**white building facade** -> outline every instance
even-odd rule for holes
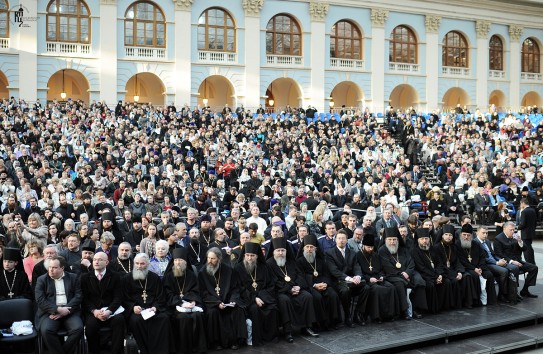
[[[343,105],[380,111],[389,105],[426,111],[460,105],[485,110],[491,103],[504,110],[543,104],[543,76],[541,71],[542,25],[543,5],[539,1],[443,0],[427,1],[295,0],[57,0],[0,0],[0,97],[14,96],[29,101],[62,99],[103,100],[112,106],[118,100],[150,102],[156,105],[170,104],[195,106],[204,102],[213,107],[245,105],[248,109],[261,106],[280,111],[287,105],[294,107],[312,105],[322,110]]]

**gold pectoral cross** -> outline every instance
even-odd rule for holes
[[[220,296],[220,288],[217,284],[217,288],[216,286],[215,290],[218,296],[219,294]]]
[[[143,289],[143,292],[141,296],[143,300],[143,301],[145,304],[148,296],[145,289],[144,291]]]

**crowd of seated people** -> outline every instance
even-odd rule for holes
[[[291,109],[287,114],[270,116],[261,111],[199,108],[120,103],[111,110],[105,103],[72,101],[28,104],[11,98],[0,105],[0,214],[0,245],[4,271],[0,281],[0,302],[23,297],[33,300],[36,308],[35,324],[46,346],[55,353],[72,353],[85,333],[90,353],[100,353],[100,328],[108,327],[111,353],[121,353],[126,333],[132,333],[141,353],[200,352],[273,342],[280,337],[292,344],[297,333],[315,337],[321,332],[400,319],[406,320],[451,310],[530,300],[538,296],[528,290],[535,285],[538,271],[532,245],[541,208],[543,125],[521,124],[529,117],[487,113],[419,114],[388,109],[384,122],[368,111],[343,111],[320,120],[308,119],[303,109]],[[497,229],[493,243],[488,238],[489,228]],[[65,341],[56,334],[61,328],[68,331]]]

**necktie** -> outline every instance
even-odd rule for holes
[[[486,243],[484,242],[483,241],[482,245],[487,254],[489,258],[493,258],[491,253]]]
[[[390,221],[388,220],[386,220],[386,227],[389,228],[390,228]]]
[[[102,273],[98,273],[97,276],[98,280],[101,281],[103,277],[103,274]]]
[[[345,249],[340,249],[341,253],[343,257],[344,259],[345,257]]]

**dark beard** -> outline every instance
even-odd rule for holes
[[[207,264],[206,267],[206,272],[211,276],[215,276],[215,275],[219,268],[219,265],[215,266],[213,266],[209,264]]]
[[[248,274],[253,274],[253,273],[255,270],[256,266],[256,262],[249,262],[246,260],[243,261],[246,270]]]
[[[308,263],[313,264],[315,261],[315,253],[308,253],[304,251],[303,254]]]
[[[172,269],[174,276],[175,277],[183,277],[185,274],[186,268],[186,264],[183,264],[179,266],[173,266]]]

